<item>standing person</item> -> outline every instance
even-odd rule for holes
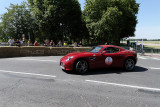
[[[77,47],[77,42],[74,42],[74,47]]]
[[[65,40],[63,46],[66,47],[67,47],[67,42]]]
[[[34,46],[38,46],[38,42],[36,40],[34,43]]]
[[[127,46],[130,46],[130,42],[131,41],[127,40]]]
[[[47,38],[45,41],[45,46],[49,46],[49,40]]]
[[[30,38],[27,43],[28,45],[29,47],[31,42],[30,40]]]
[[[80,41],[78,45],[81,47],[82,47],[82,42]]]
[[[15,43],[15,45],[20,47],[20,42],[18,38]]]
[[[62,43],[61,40],[60,40],[57,45],[58,47],[62,47]]]
[[[9,46],[13,46],[14,44],[14,39],[12,37],[8,40]]]
[[[50,46],[54,47],[55,43],[54,44],[53,40],[51,40],[50,45]]]
[[[21,37],[19,41],[21,46],[23,45],[23,39],[22,41]]]

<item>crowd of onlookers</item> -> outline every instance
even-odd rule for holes
[[[22,39],[18,39],[15,41],[12,37],[8,40],[9,46],[19,46],[23,45],[24,41]]]
[[[31,41],[32,40],[28,40],[26,43],[24,40],[20,39],[16,39],[16,42],[11,36],[10,39],[8,41],[9,46],[46,46],[57,47],[61,47],[65,46],[63,47],[69,46],[66,41],[63,42],[63,44],[61,40],[59,40],[59,41],[56,45],[55,42],[52,40],[49,41],[47,38],[44,42],[45,43],[38,43],[38,42],[36,39],[33,44]],[[80,41],[79,43],[75,42],[71,45],[70,46],[77,47],[81,47],[82,46],[82,42]]]

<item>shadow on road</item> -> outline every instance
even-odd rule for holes
[[[135,66],[135,69],[132,71],[127,71],[121,68],[111,68],[103,69],[99,69],[91,70],[85,74],[83,75],[93,75],[106,74],[110,74],[114,73],[119,74],[126,73],[139,72],[144,72],[148,70],[149,69],[139,66]]]
[[[120,74],[125,73],[140,72],[144,72],[148,70],[149,69],[139,66],[135,66],[135,69],[132,71],[127,71],[121,68],[111,68],[99,69],[91,70],[84,74],[83,75],[83,76],[88,75],[94,75],[109,74],[115,74],[113,73]],[[69,71],[63,71],[66,72],[68,74],[78,75],[74,72],[70,71]]]

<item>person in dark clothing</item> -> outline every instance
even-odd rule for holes
[[[18,38],[15,43],[15,45],[20,47],[20,42]]]

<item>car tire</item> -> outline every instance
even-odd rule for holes
[[[89,69],[88,62],[86,60],[80,59],[81,60],[77,60],[74,67],[74,71],[75,71],[80,74],[85,74],[88,70]]]
[[[130,71],[132,71],[133,70],[135,66],[135,62],[133,58],[127,58],[124,63],[124,66],[125,70]]]

